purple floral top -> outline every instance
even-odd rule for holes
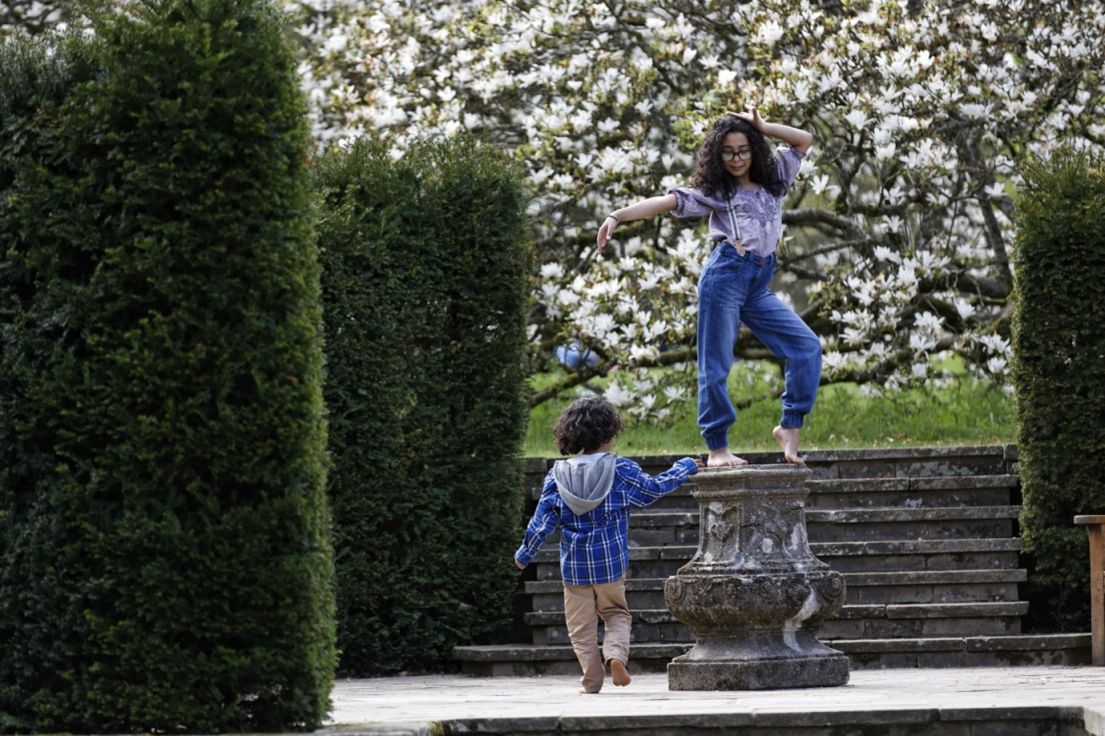
[[[737,189],[731,199],[733,219],[724,199],[705,194],[697,188],[677,187],[667,193],[676,195],[677,205],[671,214],[678,218],[695,218],[709,215],[710,238],[714,242],[724,240],[743,244],[747,251],[763,256],[774,253],[779,241],[782,228],[781,217],[783,196],[775,197],[761,187],[754,189]],[[797,148],[786,148],[776,156],[779,176],[788,189],[797,175],[803,155]]]

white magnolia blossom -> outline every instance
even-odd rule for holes
[[[56,26],[65,20],[64,3],[41,2],[40,0],[1,0],[0,5],[0,39],[20,31],[31,33],[38,33]]]
[[[702,231],[667,218],[620,225],[606,254],[593,253],[594,234],[609,211],[689,181],[698,139],[719,112],[758,104],[764,117],[812,129],[816,143],[788,197],[786,241],[778,281],[824,340],[824,369],[831,379],[867,382],[888,390],[945,380],[931,359],[954,350],[975,374],[1001,383],[1009,377],[1010,247],[1015,234],[1011,197],[1027,155],[1044,155],[1064,139],[1102,145],[1104,45],[1084,42],[1105,35],[1103,14],[1075,0],[1021,0],[984,4],[877,0],[830,11],[811,1],[738,3],[658,1],[447,0],[435,14],[409,13],[399,0],[333,0],[326,11],[285,0],[300,16],[310,72],[303,74],[322,143],[370,134],[387,136],[399,150],[421,139],[473,132],[509,149],[530,173],[540,278],[531,333],[544,350],[577,338],[600,352],[600,371],[621,366],[612,396],[633,396],[635,417],[668,409],[694,386],[696,283],[708,250]],[[753,339],[742,337],[737,350],[748,358],[764,355]],[[633,370],[658,364],[664,371]]]
[[[540,355],[551,356],[556,347],[578,339],[604,358],[595,371],[620,367],[606,393],[639,416],[660,416],[694,388],[696,281],[708,252],[704,229],[663,217],[619,226],[605,255],[594,254],[595,231],[610,210],[690,181],[696,145],[709,124],[724,111],[759,106],[765,119],[798,125],[814,132],[815,144],[786,200],[786,234],[777,282],[821,337],[829,380],[858,380],[877,392],[944,380],[932,358],[950,352],[960,354],[974,375],[1008,386],[1011,253],[1016,226],[1012,199],[1027,157],[1045,155],[1065,142],[1100,151],[1105,139],[1105,15],[1098,4],[1067,0],[1009,0],[980,2],[871,0],[829,5],[811,0],[724,3],[711,0],[478,0],[277,0],[290,13],[303,49],[300,71],[319,148],[374,134],[391,142],[395,156],[420,141],[470,133],[511,154],[528,174],[539,276],[530,333]],[[736,348],[744,358],[765,356],[757,342],[743,335]]]

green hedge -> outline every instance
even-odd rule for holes
[[[1105,513],[1105,250],[1105,163],[1101,158],[1065,151],[1028,168],[1018,204],[1018,233],[1015,254],[1015,315],[1013,325],[1013,373],[1016,390],[1020,469],[1024,498],[1021,522],[1030,564],[1028,591],[1033,626],[1041,629],[1087,631],[1089,624],[1088,548],[1085,528],[1072,525],[1075,514]]]
[[[511,562],[521,511],[519,454],[527,415],[524,311],[528,295],[529,252],[524,233],[524,195],[517,172],[484,147],[462,140],[447,144],[425,143],[395,162],[381,145],[364,141],[326,158],[317,169],[322,213],[320,225],[327,362],[326,399],[330,415],[332,468],[329,491],[334,512],[341,670],[365,674],[441,668],[450,658],[453,645],[482,641],[509,626],[516,575]]]
[[[0,75],[0,338],[0,730],[92,732],[278,730],[316,727],[327,713],[335,663],[333,566],[326,501],[319,271],[307,177],[304,106],[278,17],[265,3],[247,0],[169,0],[132,7],[133,15],[98,18],[94,42],[74,38],[4,47]]]

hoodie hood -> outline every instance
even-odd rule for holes
[[[616,455],[609,453],[602,453],[595,460],[593,455],[557,461],[553,468],[553,474],[561,497],[572,512],[577,515],[582,515],[594,509],[604,501],[612,488],[615,474]]]

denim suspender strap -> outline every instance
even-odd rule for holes
[[[732,244],[738,249],[739,254],[743,249],[743,239],[738,221],[733,206],[732,199],[726,191],[726,205],[731,227],[736,241]]]

